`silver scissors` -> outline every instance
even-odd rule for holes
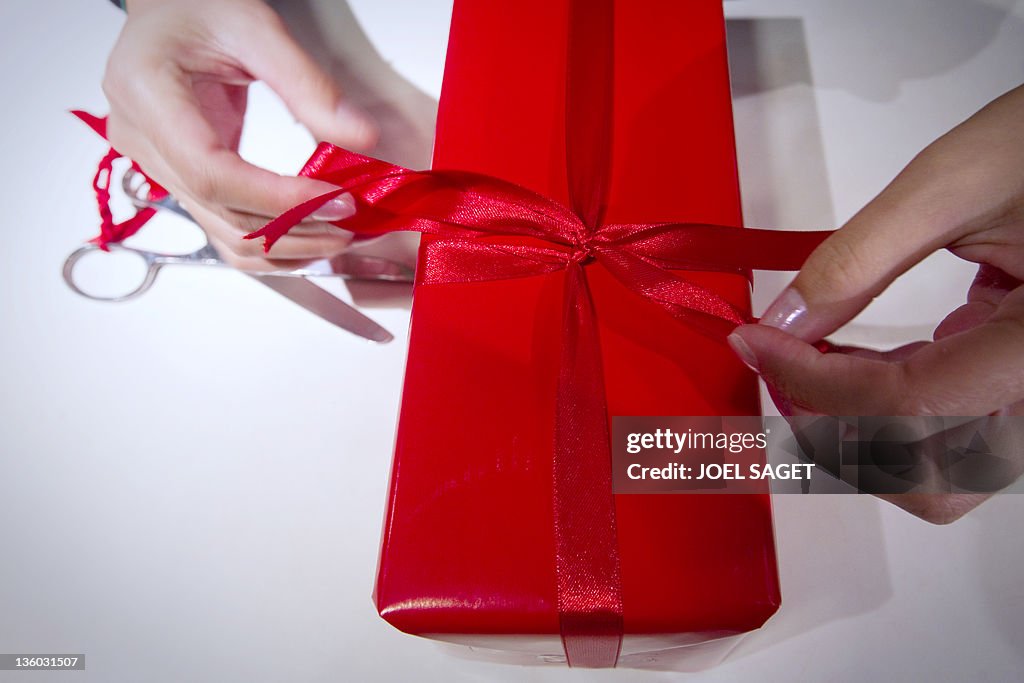
[[[393,340],[393,335],[389,331],[348,304],[307,279],[311,277],[335,277],[353,280],[403,282],[413,282],[414,270],[403,264],[383,257],[351,253],[344,253],[332,259],[320,261],[302,269],[264,272],[242,272],[342,329],[375,342],[384,343]],[[143,274],[137,285],[112,295],[102,295],[82,288],[76,278],[76,268],[83,258],[101,249],[96,244],[86,243],[74,250],[66,259],[63,266],[63,277],[68,286],[77,293],[92,300],[115,302],[130,300],[146,292],[153,285],[162,267],[170,265],[227,266],[212,244],[207,243],[197,250],[183,254],[167,254],[128,247],[117,243],[107,245],[114,254],[129,254],[144,264]],[[171,195],[155,201],[149,198],[145,177],[133,170],[128,170],[122,178],[122,189],[137,209],[149,208],[173,212],[194,222],[193,218]]]

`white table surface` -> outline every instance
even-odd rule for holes
[[[104,147],[63,111],[73,107],[106,110],[99,86],[105,58],[123,19],[101,0],[0,3],[0,82],[3,86],[0,290],[0,652],[85,652],[85,673],[0,673],[1,681],[582,681],[699,679],[703,681],[1019,680],[1024,661],[1024,498],[999,497],[950,527],[933,527],[866,496],[782,496],[774,501],[784,599],[782,610],[720,667],[698,674],[522,668],[459,660],[432,642],[400,634],[378,618],[370,600],[405,351],[408,311],[399,307],[372,311],[398,338],[382,348],[345,336],[233,271],[169,269],[147,297],[123,306],[88,302],[68,292],[58,276],[63,257],[96,226],[89,180]],[[1024,78],[1024,1],[912,0],[887,1],[739,0],[729,3],[738,134],[748,223],[806,229],[842,224],[928,142]],[[360,0],[352,4],[370,37],[398,71],[436,97],[441,78],[450,2]],[[961,301],[973,269],[942,253],[902,280],[864,315],[846,337],[890,343],[918,334]],[[246,153],[279,170],[294,169],[310,150],[310,142],[266,91],[257,92]],[[784,281],[760,279],[757,300],[762,307]]]

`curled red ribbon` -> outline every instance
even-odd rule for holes
[[[110,185],[112,178],[113,162],[124,156],[112,147],[99,163],[93,182],[100,222],[100,233],[90,241],[105,251],[109,251],[108,244],[118,243],[134,235],[155,215],[156,210],[152,208],[141,208],[125,221],[115,222],[110,207]],[[106,141],[107,138],[107,120],[80,110],[70,112],[82,121]],[[138,164],[132,161],[131,165],[134,170],[145,176],[148,182],[148,199],[155,201],[164,197],[168,194],[166,190],[146,175]]]

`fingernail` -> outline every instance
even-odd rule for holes
[[[760,320],[760,324],[781,329],[797,337],[808,327],[807,306],[805,301],[798,291],[791,287],[787,287],[766,310]]]
[[[740,335],[734,332],[727,337],[727,341],[731,347],[743,363],[750,369],[756,373],[759,372],[757,364],[757,359],[754,353]]]
[[[345,102],[341,102],[336,109],[336,116],[340,127],[345,129],[345,136],[355,147],[369,147],[375,143],[378,135],[377,127],[369,115],[364,111]]]
[[[310,215],[312,219],[326,221],[335,221],[344,219],[354,215],[355,211],[354,201],[350,195],[346,193],[328,201]]]

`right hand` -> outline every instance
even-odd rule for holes
[[[355,150],[368,150],[376,143],[376,127],[366,114],[347,104],[337,84],[293,39],[276,13],[260,0],[129,0],[127,21],[110,56],[102,85],[111,106],[107,133],[113,147],[139,164],[145,172],[175,196],[204,228],[211,243],[232,266],[248,270],[273,270],[294,267],[344,251],[352,235],[326,222],[344,219],[355,211],[349,196],[330,201],[264,255],[261,244],[241,237],[295,205],[336,187],[310,178],[282,176],[244,161],[238,153],[249,83],[260,79],[268,84],[315,137]]]
[[[737,354],[765,380],[781,413],[790,415],[885,416],[1024,416],[1024,114],[1024,85],[1004,94],[928,147],[878,196],[810,255],[797,277],[766,311],[759,324],[739,326],[728,339]],[[916,342],[887,352],[844,346],[822,355],[812,344],[846,324],[904,272],[941,247],[980,266],[966,301],[935,328],[932,341]],[[952,522],[987,498],[988,493],[897,494],[881,496],[931,522]],[[1004,457],[1007,484],[1024,471],[1019,429],[1007,421],[1001,431],[1008,445],[996,450]],[[945,451],[939,450],[931,467],[935,473],[946,473]]]

